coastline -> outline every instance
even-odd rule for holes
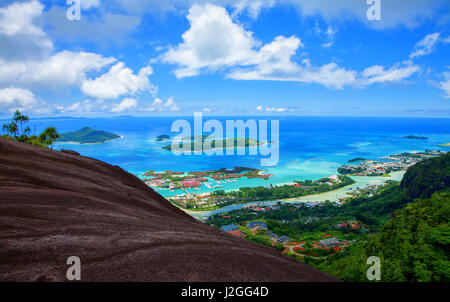
[[[258,204],[266,206],[275,204],[279,202],[286,203],[298,203],[302,202],[306,203],[310,202],[315,203],[319,203],[327,201],[334,202],[338,202],[340,198],[348,197],[347,193],[358,187],[361,188],[373,185],[378,185],[383,183],[388,180],[395,180],[400,181],[403,177],[405,171],[391,172],[391,177],[363,176],[351,177],[356,183],[332,191],[293,198],[278,200],[261,201],[238,204],[234,204],[222,207],[218,209],[205,211],[195,211],[183,209],[183,211],[197,219],[202,219],[216,214],[228,212],[233,210],[242,209],[245,205],[254,204]]]
[[[56,144],[62,144],[79,145],[98,145],[106,143],[112,141],[116,140],[123,139],[123,136],[119,135],[121,137],[107,140],[103,141],[105,142],[88,143],[84,143],[69,141],[58,141],[54,143]]]

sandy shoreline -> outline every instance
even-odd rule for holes
[[[397,172],[393,172],[390,177],[364,176],[350,177],[355,180],[355,183],[338,189],[333,191],[317,194],[280,200],[261,201],[242,204],[235,204],[223,207],[219,209],[208,211],[191,211],[182,209],[188,214],[196,218],[205,218],[220,213],[228,212],[233,210],[240,209],[247,204],[258,203],[264,205],[270,205],[279,202],[288,203],[311,202],[319,203],[327,201],[338,202],[340,198],[349,197],[347,193],[359,188],[364,188],[371,185],[380,185],[389,180],[395,180],[400,181],[403,177],[405,171],[401,171]]]
[[[97,145],[105,143],[116,140],[121,139],[124,137],[122,136],[118,137],[120,138],[116,138],[103,141],[105,142],[91,143],[84,143],[69,141],[59,142],[55,142],[55,144],[65,144],[82,145]]]

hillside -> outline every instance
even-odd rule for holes
[[[59,142],[72,142],[84,144],[93,143],[103,143],[107,141],[115,139],[120,138],[120,136],[115,134],[104,131],[99,131],[88,127],[86,127],[74,132],[69,132],[61,134],[61,138],[56,141]]]
[[[277,250],[233,237],[217,229],[200,223],[172,205],[134,176],[115,166],[67,152],[58,152],[0,138],[0,281],[66,280],[67,257],[78,256],[81,260],[82,281],[307,281],[335,281],[336,279],[310,266],[280,254]]]
[[[387,209],[401,208],[394,212],[391,219],[384,225],[378,234],[368,237],[366,242],[357,243],[341,254],[330,258],[317,265],[320,269],[347,281],[366,281],[365,272],[368,267],[365,262],[369,256],[377,256],[381,259],[382,281],[450,281],[450,263],[449,259],[450,243],[450,204],[449,183],[450,167],[449,163],[450,155],[449,153],[438,158],[432,159],[416,164],[407,171],[400,186],[389,190],[382,198],[374,198],[374,204],[368,202],[364,207],[372,209],[371,213],[376,217],[375,208],[379,207],[380,213],[388,213]]]

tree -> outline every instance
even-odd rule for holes
[[[8,135],[12,137],[17,137],[18,128],[17,124],[13,121],[12,122],[8,124],[4,124],[3,127],[3,131]]]
[[[57,131],[56,128],[52,127],[47,127],[44,132],[40,134],[39,139],[39,141],[43,144],[52,146],[51,147],[52,150],[53,148],[53,144],[56,139],[60,138],[60,136]]]
[[[19,110],[16,110],[13,117],[13,121],[16,125],[20,125],[21,136],[26,135],[28,135],[31,131],[31,130],[27,125],[25,128],[25,125],[29,122],[29,118],[27,115],[23,115]]]

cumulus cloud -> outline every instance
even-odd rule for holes
[[[147,91],[155,93],[156,89],[150,82],[148,78],[153,72],[152,68],[148,66],[141,69],[136,76],[131,69],[125,67],[124,63],[120,62],[113,66],[112,66],[108,73],[106,73],[95,79],[90,79],[83,81],[81,88],[83,93],[89,96],[101,99],[115,99],[123,95],[133,95],[142,91]]]
[[[257,43],[252,37],[252,33],[244,30],[241,26],[233,22],[225,8],[209,4],[201,5],[196,5],[192,6],[187,17],[190,23],[190,29],[183,34],[183,43],[171,49],[163,55],[163,61],[169,63],[176,64],[180,66],[175,72],[176,76],[180,78],[197,75],[205,68],[213,70],[238,64],[246,64],[253,56],[257,54],[253,49]]]
[[[128,98],[124,98],[120,103],[115,105],[111,108],[111,112],[117,113],[120,112],[126,112],[136,108],[138,104],[138,102],[136,99]]]
[[[92,71],[98,71],[102,68],[114,62],[115,58],[106,58],[101,55],[92,53],[82,52],[62,51],[43,60],[35,61],[11,62],[4,61],[0,57],[0,85],[20,84],[25,85],[49,87],[63,87],[78,84],[85,79],[86,73]]]
[[[16,110],[20,110],[20,111],[39,115],[60,112],[64,107],[47,103],[28,89],[19,88],[15,87],[7,87],[9,88],[0,89],[0,112],[9,113],[13,112]]]
[[[333,62],[318,66],[312,66],[308,59],[303,60],[301,65],[293,59],[299,49],[304,47],[302,41],[296,36],[287,37],[281,36],[276,37],[272,42],[263,45],[252,36],[254,35],[232,20],[225,8],[209,4],[201,5],[195,5],[191,8],[187,17],[191,26],[182,36],[183,42],[179,45],[170,49],[162,57],[164,62],[178,65],[174,72],[176,76],[180,78],[199,75],[203,72],[210,72],[224,69],[228,78],[239,80],[255,80],[288,81],[320,84],[333,89],[342,89],[347,86],[361,87],[375,83],[398,82],[410,76],[419,70],[418,66],[413,65],[397,64],[389,68],[381,66],[372,66],[361,72],[344,68]],[[325,31],[325,36],[333,38],[337,31],[329,27]]]
[[[22,110],[26,110],[32,108],[36,105],[38,101],[35,95],[30,91],[25,89],[17,88],[10,88],[0,89],[0,109],[5,109],[9,111],[14,111],[17,109]]]
[[[413,58],[423,56],[431,53],[434,49],[437,43],[439,42],[440,38],[440,33],[431,33],[433,34],[429,34],[415,45],[413,52],[410,54],[410,58]]]
[[[0,8],[0,33],[5,34],[10,36],[15,35],[22,34],[38,36],[45,36],[45,33],[39,27],[34,24],[34,20],[40,15],[44,7],[42,4],[37,1],[31,1],[27,3],[23,3],[17,2],[5,7]]]
[[[31,1],[25,3],[17,2],[4,7],[0,7],[0,46],[0,57],[9,60],[7,61],[37,58],[47,55],[53,50],[53,43],[36,23],[42,12],[44,6],[37,1]],[[3,46],[8,45],[8,47]]]
[[[122,63],[113,58],[90,52],[65,50],[55,53],[52,42],[42,28],[43,6],[39,1],[34,0],[27,2],[17,2],[0,8],[0,45],[8,45],[8,47],[0,47],[0,89],[2,89],[2,102],[0,109],[22,108],[37,113],[66,112],[84,112],[110,110],[114,108],[118,110],[131,103],[128,100],[119,104],[111,105],[98,100],[93,101],[89,100],[75,103],[67,108],[60,106],[48,104],[35,95],[32,91],[39,90],[58,89],[68,87],[80,87],[89,96],[96,98],[114,99],[124,95],[133,95],[142,91],[155,92],[156,88],[148,82],[148,76],[153,73],[151,67],[144,67],[136,74]],[[84,9],[99,7],[100,1],[83,1]],[[117,63],[104,74],[103,69],[113,63]],[[88,75],[92,77],[97,74],[97,78],[89,79]]]

